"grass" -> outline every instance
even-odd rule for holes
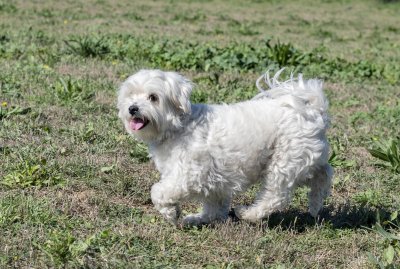
[[[248,2],[196,1],[125,1],[92,0],[69,2],[45,1],[0,1],[0,268],[153,268],[157,267],[222,268],[393,268],[400,266],[399,250],[399,181],[400,69],[398,14],[400,10],[399,1],[356,0],[332,1],[252,1]],[[332,124],[328,134],[332,149],[330,161],[335,168],[333,191],[317,221],[307,214],[307,189],[298,189],[290,207],[255,225],[232,218],[226,223],[191,229],[177,229],[167,224],[153,208],[150,199],[150,188],[160,177],[148,157],[147,148],[127,135],[117,117],[115,102],[118,85],[128,76],[141,68],[159,68],[179,71],[191,78],[197,85],[192,97],[193,102],[228,103],[249,99],[257,93],[254,83],[257,77],[268,68],[273,71],[283,66],[296,73],[323,78],[331,106]],[[254,187],[235,199],[234,204],[251,203],[258,188]],[[183,208],[185,213],[197,211],[201,205],[187,202]]]

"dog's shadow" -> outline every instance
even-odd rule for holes
[[[312,227],[324,223],[329,223],[333,229],[356,229],[362,227],[370,227],[378,221],[378,214],[381,219],[386,219],[390,216],[390,212],[384,209],[375,209],[364,206],[357,206],[345,204],[335,208],[332,206],[324,207],[319,214],[317,218],[312,217],[309,213],[294,208],[272,214],[267,218],[262,221],[262,228],[279,228],[283,230],[292,230],[300,233],[305,231],[308,227]],[[242,221],[237,218],[232,209],[229,216],[233,222],[238,222]]]

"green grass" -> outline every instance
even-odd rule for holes
[[[400,266],[399,247],[399,219],[396,213],[400,210],[399,160],[400,92],[400,28],[398,24],[399,1],[358,0],[328,1],[324,0],[223,2],[218,0],[200,1],[119,1],[99,0],[63,2],[51,1],[0,1],[0,268],[7,268],[201,268],[396,268]],[[227,103],[249,99],[256,94],[255,79],[267,69],[274,71],[287,66],[286,77],[291,72],[324,78],[333,122],[328,134],[332,149],[330,162],[335,168],[333,191],[317,221],[307,214],[307,188],[297,190],[290,208],[274,213],[260,224],[250,224],[231,217],[228,222],[200,228],[176,229],[164,221],[151,205],[150,188],[160,178],[148,156],[147,148],[127,135],[117,116],[115,92],[122,81],[140,68],[157,68],[180,71],[196,83],[192,102]],[[257,186],[235,199],[234,204],[251,203],[257,190]],[[199,211],[200,204],[188,203],[183,206],[184,213]]]

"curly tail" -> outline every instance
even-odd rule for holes
[[[278,79],[284,69],[280,69],[271,80],[268,71],[257,79],[256,85],[260,92],[252,99],[268,98],[275,99],[279,99],[282,105],[291,107],[306,116],[307,112],[311,110],[319,112],[323,119],[325,127],[328,127],[329,123],[329,119],[327,111],[329,106],[328,101],[323,91],[323,80],[315,79],[304,80],[302,74],[299,74],[298,78],[293,78],[293,73],[287,81],[280,82]],[[271,89],[267,90],[263,89],[260,84],[262,80]]]

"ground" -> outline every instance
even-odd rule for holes
[[[108,0],[72,1],[0,1],[0,268],[153,268],[157,267],[222,268],[396,268],[400,260],[399,221],[396,214],[400,208],[400,142],[399,138],[400,114],[400,3],[396,1],[361,0],[241,1],[112,1]],[[258,93],[254,83],[257,77],[268,69],[274,71],[287,66],[286,77],[291,72],[324,79],[326,93],[329,99],[332,122],[328,135],[331,146],[331,163],[335,168],[333,192],[317,220],[307,213],[307,189],[298,189],[290,207],[256,224],[239,221],[233,216],[225,223],[187,229],[178,229],[165,222],[153,208],[149,194],[151,185],[160,178],[147,154],[147,148],[127,135],[117,117],[116,92],[120,83],[129,75],[142,68],[158,68],[179,71],[192,79],[196,85],[192,98],[193,102],[228,103],[247,99]],[[234,204],[251,203],[257,190],[257,186],[235,199]],[[186,203],[183,212],[194,212],[202,208],[198,203]]]

